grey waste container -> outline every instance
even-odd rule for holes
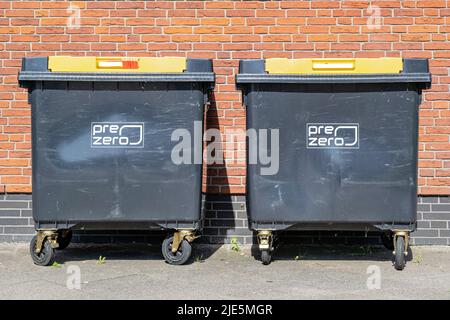
[[[191,254],[191,243],[202,226],[202,163],[173,163],[171,153],[176,142],[172,141],[172,131],[182,129],[194,136],[195,127],[202,129],[205,103],[214,80],[211,61],[204,59],[166,58],[38,57],[24,58],[19,80],[21,86],[28,88],[32,112],[33,215],[37,233],[30,246],[33,260],[37,265],[50,265],[54,261],[55,249],[63,249],[69,244],[73,229],[170,229],[168,238],[163,242],[162,251],[165,259],[171,264],[183,264]],[[192,145],[188,152],[201,152]]]
[[[263,263],[268,264],[271,259],[273,236],[278,230],[378,230],[383,232],[386,245],[395,249],[395,268],[404,269],[409,233],[414,230],[416,221],[417,187],[418,109],[421,99],[421,90],[431,82],[427,59],[380,58],[376,59],[285,59],[241,60],[237,82],[243,91],[247,115],[247,129],[279,129],[279,170],[269,176],[261,173],[265,165],[248,161],[247,172],[247,192],[250,228],[257,231]]]

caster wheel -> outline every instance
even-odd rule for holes
[[[59,248],[58,246],[57,250],[62,250],[68,247],[72,239],[72,231],[70,230],[60,230],[62,231],[58,231],[58,240]]]
[[[181,265],[187,262],[191,255],[192,251],[192,246],[187,240],[183,240],[177,252],[176,253],[172,253],[173,236],[170,236],[163,241],[162,248],[162,253],[164,258],[169,264],[176,265]]]
[[[39,254],[35,252],[37,238],[38,237],[34,236],[30,243],[30,252],[32,259],[34,263],[35,264],[39,266],[49,266],[53,264],[55,260],[55,251],[51,246],[50,242],[46,240],[44,241],[41,252]]]
[[[404,237],[400,236],[399,235],[396,239],[396,246],[395,257],[394,266],[396,270],[403,270],[406,264],[406,258],[404,253],[405,251],[405,241]]]
[[[391,251],[395,250],[394,249],[394,246],[392,234],[390,233],[382,233],[381,238],[382,243],[385,248]]]
[[[261,253],[261,258],[263,265],[267,265],[270,264],[272,258],[270,253],[269,250],[262,250]]]

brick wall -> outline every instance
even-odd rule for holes
[[[21,194],[23,195],[0,195],[0,242],[16,242],[27,241],[31,239],[31,236],[35,234],[34,223],[32,217],[32,209],[31,195]]]
[[[231,238],[235,238],[241,244],[254,244],[253,233],[248,228],[248,224],[245,197],[240,195],[208,195],[206,199],[205,226],[202,237],[196,242],[215,244],[215,243],[229,243]],[[418,197],[418,229],[412,234],[411,243],[415,245],[450,245],[450,197],[446,196]],[[34,233],[34,226],[31,216],[31,195],[0,195],[0,242],[14,242],[29,241]],[[372,232],[367,234],[363,232],[296,232],[286,233],[289,243],[298,242],[305,244],[331,243],[352,244],[381,244],[379,234]],[[152,242],[160,243],[166,232],[118,231],[97,231],[85,232],[77,231],[74,237],[73,242],[105,243]]]
[[[420,194],[425,195],[450,195],[450,127],[449,88],[450,44],[449,40],[450,22],[450,1],[437,0],[399,1],[134,1],[0,1],[0,192],[31,193],[30,140],[30,108],[27,102],[27,93],[17,87],[17,74],[23,56],[69,55],[136,56],[179,56],[212,58],[217,76],[216,88],[212,96],[213,103],[208,113],[208,127],[230,128],[245,128],[245,113],[241,103],[241,95],[234,85],[239,59],[279,57],[295,58],[308,57],[373,57],[392,56],[429,58],[433,79],[432,88],[425,93],[420,112]],[[233,155],[239,160],[222,166],[212,166],[207,170],[204,189],[212,193],[245,193],[245,147],[243,142],[233,154],[226,154],[227,160]]]

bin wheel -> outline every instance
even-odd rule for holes
[[[49,266],[53,264],[55,260],[55,251],[52,247],[50,242],[47,240],[45,240],[42,246],[42,249],[40,253],[36,253],[35,249],[36,247],[37,240],[37,236],[34,236],[31,241],[30,244],[30,252],[32,259],[34,263],[35,264],[39,266]]]
[[[405,249],[405,238],[402,236],[398,236],[396,239],[396,244],[395,257],[394,266],[396,270],[403,270],[406,264]]]
[[[391,251],[395,250],[394,249],[393,237],[391,233],[382,233],[381,238],[382,243],[385,248]]]
[[[263,265],[267,265],[270,264],[272,258],[270,253],[269,250],[262,250],[261,253],[261,260],[263,264]]]
[[[172,253],[173,236],[170,236],[163,241],[162,248],[162,253],[164,258],[169,264],[176,265],[181,265],[187,262],[191,255],[192,251],[192,247],[190,243],[186,240],[182,241],[178,250],[176,253]]]
[[[70,230],[60,230],[62,231],[58,231],[58,245],[59,245],[57,249],[60,250],[62,250],[68,247],[68,246],[71,242],[72,238],[72,231]]]

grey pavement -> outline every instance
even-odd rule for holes
[[[196,246],[191,263],[183,266],[172,266],[165,263],[161,256],[159,246],[143,245],[73,245],[57,254],[58,265],[51,267],[39,267],[32,264],[27,244],[0,244],[0,299],[211,299],[450,299],[450,247],[413,247],[406,269],[398,272],[393,268],[389,252],[379,247],[305,246],[289,246],[280,248],[276,254],[276,260],[268,266],[263,266],[253,255],[250,247],[241,247],[239,253],[228,247]],[[80,273],[80,289],[70,289],[77,280],[78,269]],[[106,258],[104,263],[99,262],[99,255]]]

